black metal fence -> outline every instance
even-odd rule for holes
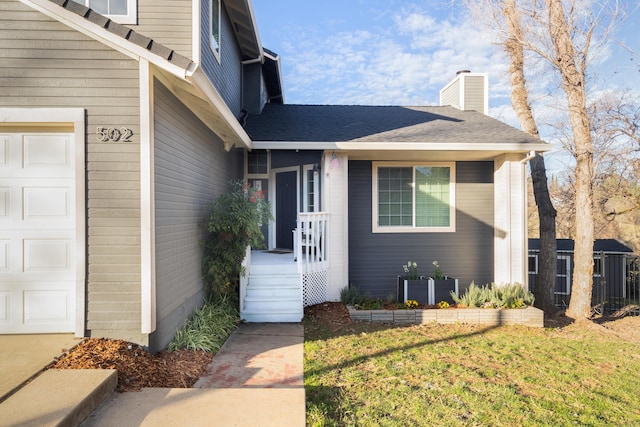
[[[640,315],[640,257],[629,254],[598,252],[594,254],[594,270],[592,296],[592,309],[595,314],[623,316],[621,315]],[[574,260],[572,252],[558,252],[557,263],[557,277],[554,295],[556,307],[566,310],[570,301]],[[538,250],[529,250],[529,290],[535,291],[538,269]]]

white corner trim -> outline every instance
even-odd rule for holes
[[[200,64],[201,60],[201,17],[201,0],[194,0],[192,3],[192,24],[191,22],[192,30],[192,60],[196,63]]]
[[[143,58],[168,72],[181,78],[185,78],[191,66],[186,69],[179,67],[165,59],[140,46],[112,33],[98,25],[48,0],[19,0],[24,4],[80,32],[100,42],[133,59],[138,60]]]
[[[75,157],[74,161],[75,167],[75,243],[76,247],[75,268],[76,273],[75,282],[75,337],[81,337],[85,336],[86,278],[86,212],[85,183],[86,179],[85,172],[85,110],[81,108],[0,108],[0,125],[4,123],[9,124],[17,123],[26,124],[69,125],[73,126]]]
[[[154,162],[153,93],[153,74],[148,61],[141,60],[139,69],[140,87],[140,186],[141,192],[140,196],[141,220],[141,332],[146,335],[156,330],[156,295],[155,260],[155,225],[154,184]]]

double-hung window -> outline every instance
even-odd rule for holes
[[[455,163],[422,163],[416,164],[389,162],[373,162],[373,180],[373,232],[455,232]]]
[[[106,16],[121,24],[137,24],[137,0],[72,0],[93,9],[96,12]]]

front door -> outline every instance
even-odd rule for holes
[[[293,235],[292,231],[296,228],[297,216],[297,202],[298,196],[297,191],[297,170],[278,172],[275,175],[275,185],[276,189],[275,200],[275,230],[276,248],[293,250]]]

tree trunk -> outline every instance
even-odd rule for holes
[[[589,39],[585,43],[585,49],[578,54],[571,38],[571,28],[567,21],[561,0],[546,0],[549,14],[549,32],[554,49],[556,61],[555,65],[562,76],[563,88],[566,95],[575,148],[576,169],[575,174],[575,184],[576,230],[574,252],[574,268],[570,303],[566,315],[577,320],[591,317],[591,298],[593,282],[593,242],[594,238],[593,221],[593,197],[592,193],[593,167],[593,147],[590,129],[590,123],[586,105],[585,76],[586,59],[588,55]]]
[[[535,291],[535,306],[550,314],[557,311],[553,300],[557,271],[556,212],[550,199],[544,159],[541,155],[537,153],[530,163],[534,194],[540,221],[540,244],[539,267]],[[510,61],[511,103],[518,117],[523,131],[535,137],[539,137],[538,129],[530,106],[524,73],[524,56],[520,18],[515,6],[515,0],[505,0],[503,11],[506,20],[509,37],[504,45]]]

